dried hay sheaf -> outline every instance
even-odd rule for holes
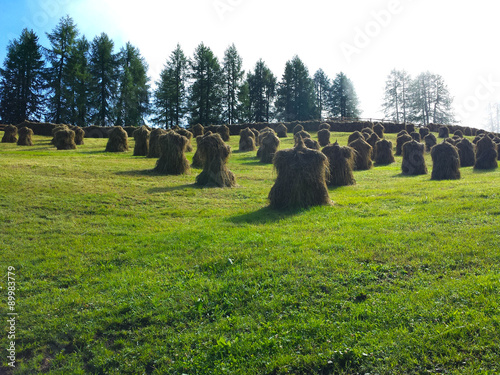
[[[327,156],[329,163],[329,173],[327,176],[327,182],[328,186],[345,186],[354,185],[356,182],[353,175],[355,150],[348,146],[341,146],[336,142],[323,148],[322,152]]]
[[[133,155],[136,156],[147,156],[149,151],[150,132],[147,127],[143,126],[137,129],[133,132],[133,136],[135,140],[134,152]]]
[[[75,141],[76,145],[84,145],[85,132],[81,127],[77,126],[72,126],[71,129],[72,130],[75,132]]]
[[[227,167],[227,162],[231,153],[231,149],[230,146],[226,145],[219,134],[209,134],[199,139],[198,144],[198,148],[204,161],[204,167],[202,172],[196,177],[196,184],[199,185],[209,187],[232,187],[236,186],[236,180],[235,176]]]
[[[317,132],[318,142],[321,147],[324,147],[330,144],[330,138],[331,134],[329,130],[325,128],[321,129]]]
[[[375,163],[378,165],[388,165],[394,163],[395,159],[393,153],[393,143],[385,139],[382,139],[377,142],[375,146]]]
[[[260,163],[272,163],[275,155],[278,149],[280,144],[280,140],[274,132],[266,132],[263,138],[261,138],[260,144],[261,144],[259,149],[257,155],[260,159]]]
[[[373,149],[363,138],[359,138],[348,145],[355,150],[354,162],[355,160],[355,170],[368,170],[372,168],[372,163]]]
[[[281,138],[286,138],[287,136],[288,129],[287,128],[283,123],[281,123],[277,125],[275,129],[276,132],[278,137]]]
[[[118,126],[113,128],[109,134],[109,138],[106,147],[105,152],[125,152],[129,150],[128,143],[128,133],[120,126]]]
[[[18,129],[16,126],[12,125],[7,125],[4,129],[4,134],[2,138],[2,143],[16,143],[18,140],[17,136],[18,134]]]
[[[407,133],[402,133],[402,135],[398,136],[396,142],[396,156],[401,156],[403,152],[403,145],[408,142],[412,141],[414,139]]]
[[[298,140],[298,138],[306,139],[304,138],[312,138],[311,135],[311,134],[304,130],[302,130],[294,134],[294,139],[296,144]]]
[[[32,129],[27,127],[21,127],[18,132],[19,138],[17,142],[17,145],[22,146],[33,146],[33,137],[34,133]]]
[[[190,169],[189,163],[185,155],[186,148],[189,142],[188,138],[174,131],[170,131],[163,135],[159,138],[159,142],[161,149],[161,155],[156,164],[154,171],[157,173],[164,175],[179,175],[188,173]]]
[[[465,138],[458,142],[456,146],[457,147],[460,160],[461,167],[467,167],[474,166],[476,161],[475,149],[475,145]]]
[[[203,125],[199,124],[195,124],[191,129],[191,133],[192,132],[194,138],[204,135],[204,129]]]
[[[260,134],[258,130],[254,128],[251,128],[251,130],[254,134],[255,138],[255,142],[257,148],[258,147],[260,146],[259,134]]]
[[[464,135],[462,131],[461,130],[457,130],[454,132],[454,136],[456,136],[460,138],[464,138]]]
[[[53,142],[57,150],[71,150],[76,149],[75,136],[75,132],[67,127],[61,127],[55,132]]]
[[[415,132],[415,125],[411,124],[406,124],[405,129],[409,135],[410,134],[413,132]]]
[[[349,144],[360,138],[365,139],[362,133],[358,131],[356,131],[351,134],[350,134],[348,138],[348,142],[347,143]]]
[[[225,125],[220,125],[222,126],[217,127],[217,132],[221,137],[221,139],[225,142],[229,142],[230,140],[230,131],[229,127]]]
[[[402,173],[405,175],[416,175],[427,174],[427,168],[425,163],[424,154],[424,145],[414,140],[410,141],[411,142],[406,142],[403,146],[402,155],[403,153],[402,168]]]
[[[410,134],[410,135],[413,139],[414,140],[418,142],[421,142],[421,137],[419,132],[413,132],[411,133]]]
[[[430,129],[426,127],[422,127],[419,129],[419,133],[422,140],[429,134],[430,134]]]
[[[476,149],[476,162],[474,166],[474,169],[486,170],[498,168],[498,153],[497,146],[490,137],[485,136],[477,142]]]
[[[318,130],[322,130],[325,129],[330,131],[331,129],[331,128],[330,124],[324,122],[320,124]]]
[[[182,128],[179,128],[175,130],[175,132],[187,138],[188,139],[188,143],[186,147],[186,152],[191,152],[193,151],[193,147],[191,142],[193,138],[193,133],[186,129]]]
[[[311,138],[305,138],[303,139],[305,147],[315,150],[321,150],[321,147],[318,141],[314,140]]]
[[[370,147],[371,145],[374,150],[375,148],[375,146],[378,141],[380,141],[380,137],[375,133],[372,133],[368,139],[366,140],[369,145],[370,143]]]
[[[240,132],[239,149],[240,152],[244,152],[255,151],[256,149],[255,140],[255,136],[251,129],[247,127],[248,128],[242,129]]]
[[[147,158],[159,158],[161,155],[161,149],[159,141],[159,138],[167,133],[167,131],[163,129],[156,128],[151,131],[149,138],[149,149],[148,151]]]
[[[424,141],[427,153],[428,152],[430,152],[433,146],[434,146],[437,144],[437,140],[434,134],[430,133],[424,137]]]
[[[438,137],[441,138],[448,138],[449,136],[449,128],[446,126],[441,126],[438,130]]]
[[[373,127],[374,132],[377,134],[380,139],[384,138],[385,128],[381,123],[376,123]]]
[[[399,137],[403,135],[409,135],[409,133],[405,130],[401,130],[401,131],[397,133],[397,137]]]
[[[303,131],[304,131],[304,127],[300,124],[298,124],[293,128],[293,132],[292,130],[294,137],[298,132]]]
[[[431,155],[433,162],[433,167],[431,175],[431,180],[447,180],[460,179],[461,176],[460,171],[460,160],[457,148],[449,143],[444,142],[433,147],[431,151]]]
[[[207,136],[209,136],[213,134],[211,131],[207,131],[204,135],[196,137],[196,141],[197,147],[196,151],[193,157],[191,167],[197,169],[203,169],[204,164],[204,160],[201,152],[199,146],[201,139]]]
[[[277,176],[275,183],[271,189],[269,194],[270,208],[277,209],[304,208],[321,205],[329,205],[331,204],[326,183],[328,171],[328,160],[326,156],[319,151],[306,148],[301,137],[296,146],[292,149],[282,150],[277,152],[273,161]]]

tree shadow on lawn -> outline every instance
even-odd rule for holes
[[[202,189],[205,187],[197,185],[193,183],[194,184],[187,184],[175,186],[154,188],[147,190],[147,193],[152,194],[163,193],[176,191],[180,190],[184,190],[189,188],[194,189]]]
[[[144,170],[139,170],[123,171],[115,172],[116,175],[123,176],[165,176],[165,175],[155,172],[154,169],[148,169]]]
[[[307,209],[300,208],[296,209],[280,210],[276,210],[266,206],[256,211],[234,216],[227,218],[226,220],[235,224],[265,224],[270,223],[277,222],[288,217],[297,215],[303,212],[307,211]]]

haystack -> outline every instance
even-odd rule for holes
[[[255,143],[257,147],[260,146],[259,137],[259,131],[254,128],[251,128],[251,130],[254,134],[255,138]]]
[[[222,125],[217,128],[217,132],[221,137],[221,139],[225,142],[229,142],[230,140],[230,131],[229,127],[225,125]]]
[[[397,137],[399,137],[403,135],[409,135],[409,133],[405,130],[401,130],[398,134],[397,132]]]
[[[317,135],[318,139],[318,143],[319,143],[321,147],[327,146],[330,142],[330,138],[331,134],[329,130],[327,129],[322,129],[318,131]]]
[[[149,139],[149,148],[147,156],[149,158],[159,158],[161,155],[161,148],[159,142],[159,137],[167,133],[167,131],[162,129],[156,128],[151,131]]]
[[[2,138],[2,143],[16,143],[18,140],[17,136],[18,134],[18,129],[16,126],[12,125],[6,125],[4,129],[4,135]]]
[[[374,132],[377,134],[380,139],[384,138],[385,127],[380,123],[376,123],[373,128]]]
[[[149,152],[149,142],[151,133],[145,126],[141,126],[141,127],[137,129],[133,132],[133,136],[135,140],[134,152],[133,155],[136,156],[147,156]]]
[[[178,128],[180,129],[176,129],[175,132],[187,138],[188,140],[188,144],[186,147],[186,152],[192,152],[193,150],[192,141],[193,137],[193,133],[188,130],[183,128]]]
[[[474,166],[476,161],[475,149],[475,145],[465,138],[458,142],[456,146],[457,147],[460,160],[461,167],[467,167]]]
[[[441,126],[438,130],[438,137],[441,138],[448,138],[449,136],[449,128],[446,126]]]
[[[430,134],[430,129],[426,127],[422,127],[419,129],[419,133],[422,140],[423,139],[429,134]]]
[[[396,162],[393,154],[393,146],[392,142],[385,139],[382,139],[377,142],[375,146],[375,163],[378,165],[386,165]]]
[[[456,145],[457,141],[455,139],[448,137],[449,138],[445,138],[443,141],[443,143],[448,143],[454,146]]]
[[[191,129],[191,133],[192,132],[194,138],[196,138],[196,137],[204,134],[204,128],[201,124],[197,123],[199,124],[195,124]]]
[[[456,136],[460,138],[464,138],[464,135],[462,131],[461,130],[457,130],[453,133],[454,135],[455,136]]]
[[[234,175],[227,167],[227,162],[231,153],[231,149],[230,146],[226,145],[220,136],[220,134],[208,134],[199,139],[198,147],[201,153],[201,157],[204,161],[204,167],[202,172],[196,177],[196,184],[199,185],[209,187],[232,187],[236,185],[236,180]]]
[[[447,180],[460,179],[460,160],[457,148],[449,143],[444,142],[433,147],[431,151],[431,155],[433,162],[433,167],[431,175],[431,180]]]
[[[413,132],[415,132],[415,126],[412,124],[407,124],[405,125],[405,129],[409,135],[410,134]]]
[[[17,145],[22,146],[33,146],[33,140],[32,140],[34,133],[32,129],[27,127],[21,127],[18,132],[19,138],[17,142]]]
[[[377,142],[380,141],[380,137],[375,133],[372,133],[368,139],[366,140],[369,145],[374,149]]]
[[[473,169],[485,170],[498,168],[498,153],[497,146],[489,136],[485,136],[480,140],[479,140],[476,146],[476,162]]]
[[[437,144],[437,140],[434,134],[430,133],[424,137],[424,141],[427,153],[428,152],[430,152],[433,146],[434,146]]]
[[[271,133],[277,136],[274,130],[269,127],[265,127],[265,128],[261,130],[258,134],[258,136],[256,139],[256,146],[257,144],[259,148],[257,152],[257,158],[260,158],[261,154],[262,151],[260,147],[262,144],[262,140],[270,133]]]
[[[403,151],[403,145],[408,142],[412,141],[413,139],[410,135],[406,133],[407,134],[401,134],[403,135],[397,137],[396,146],[396,156],[401,156]]]
[[[283,150],[276,153],[274,160],[274,164],[277,174],[276,181],[269,194],[270,207],[274,209],[304,208],[321,205],[327,205],[331,204],[326,183],[328,170],[328,160],[326,156],[319,151],[313,150],[306,148],[301,137],[297,145],[292,149]]]
[[[255,136],[251,129],[247,127],[248,128],[242,129],[240,132],[239,149],[240,152],[244,152],[255,151],[256,149],[255,140]]]
[[[318,131],[321,130],[325,129],[330,131],[331,130],[331,126],[327,123],[323,122],[324,123],[320,123],[318,130]]]
[[[419,132],[413,132],[411,133],[410,134],[410,135],[413,139],[414,140],[418,142],[421,142],[421,137]]]
[[[70,128],[75,132],[75,141],[76,145],[84,145],[85,132],[81,127],[77,126],[74,126]]]
[[[258,157],[260,158],[260,162],[265,163],[272,163],[274,156],[277,151],[280,144],[280,140],[274,132],[267,132],[263,138],[261,138],[261,143],[260,147],[258,151]]]
[[[348,145],[355,150],[354,160],[355,170],[368,170],[372,168],[372,163],[373,149],[363,138],[359,138]]]
[[[109,137],[105,151],[106,152],[123,152],[128,151],[128,133],[120,126],[118,126],[113,128],[109,134]]]
[[[279,138],[286,138],[287,136],[288,129],[287,128],[283,123],[281,123],[277,125],[275,130]]]
[[[303,139],[308,138],[312,138],[310,134],[304,130],[302,130],[294,134],[295,141],[296,143],[299,137]]]
[[[362,129],[361,132],[362,133],[367,133],[369,135],[373,134],[374,132],[372,128],[366,127]]]
[[[298,124],[293,128],[293,133],[295,137],[295,134],[301,131],[304,131],[304,127],[302,125]]]
[[[197,148],[195,153],[193,157],[191,167],[194,168],[199,169],[203,169],[204,164],[204,160],[201,152],[199,146],[200,142],[203,137],[212,135],[212,131],[208,131],[202,136],[197,136],[196,139]]]
[[[188,138],[173,131],[170,131],[163,135],[159,138],[159,142],[161,149],[161,155],[156,164],[154,171],[157,173],[164,175],[179,175],[189,172],[189,163],[185,155],[186,148],[189,142]]]
[[[56,145],[56,140],[55,135],[58,131],[63,130],[71,130],[68,125],[60,124],[54,127],[51,132],[53,137],[51,141],[52,145]],[[75,136],[76,138],[76,133]],[[75,143],[76,145],[76,142]]]
[[[473,141],[474,144],[477,144],[484,136],[484,134],[479,134],[477,135],[476,135]]]
[[[354,161],[354,156],[355,152],[351,147],[345,146],[341,146],[336,142],[323,148],[322,152],[327,156],[329,164],[329,173],[327,176],[327,186],[345,186],[354,185],[356,182],[353,175]]]
[[[62,127],[55,133],[54,138],[54,144],[57,150],[69,150],[76,149],[75,136],[75,132],[66,127]]]
[[[407,142],[403,145],[403,149],[402,172],[405,175],[419,175],[427,173],[427,168],[425,163],[424,154],[424,145],[414,140]]]
[[[321,150],[321,146],[320,145],[317,141],[310,138],[303,138],[304,144],[307,148],[315,150]],[[296,141],[296,145],[297,143],[299,141]]]
[[[348,144],[352,143],[353,142],[358,139],[365,139],[362,133],[358,131],[356,131],[349,135],[348,140]]]

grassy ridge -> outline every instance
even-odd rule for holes
[[[259,164],[252,153],[233,153],[229,168],[236,174],[239,187],[232,189],[200,189],[193,186],[196,170],[186,176],[158,176],[151,173],[155,160],[103,152],[106,140],[90,139],[75,151],[56,151],[45,137],[37,137],[33,149],[0,144],[0,234],[2,276],[9,265],[15,267],[18,279],[17,374],[45,373],[58,374],[128,374],[148,373],[167,374],[406,373],[441,372],[467,374],[498,372],[499,303],[500,171],[478,173],[463,167],[461,181],[431,181],[429,176],[401,177],[399,157],[394,165],[354,173],[358,185],[329,190],[335,206],[279,213],[266,208],[267,196],[275,177],[272,166]],[[3,283],[1,311],[6,307],[6,291]],[[339,143],[346,144],[347,134],[339,133]],[[236,151],[238,137],[232,137],[230,144]],[[8,344],[2,335],[2,349]],[[290,138],[281,147],[291,146]]]

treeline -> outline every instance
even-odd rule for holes
[[[210,48],[201,43],[191,58],[187,57],[179,44],[171,54],[153,90],[148,75],[148,65],[138,49],[129,43],[117,52],[113,41],[104,33],[90,41],[80,34],[72,17],[63,17],[54,30],[47,34],[50,44],[47,48],[40,45],[38,35],[26,28],[20,36],[9,43],[6,59],[0,72],[0,122],[17,124],[25,120],[72,124],[82,126],[93,124],[101,126],[137,126],[149,121],[163,127],[199,123],[204,125],[278,121],[304,121],[325,117],[359,117],[358,101],[352,82],[341,72],[331,81],[320,68],[312,77],[305,65],[297,55],[287,62],[280,82],[263,60],[259,60],[250,72],[244,72],[242,59],[234,45],[228,47],[221,62]]]

